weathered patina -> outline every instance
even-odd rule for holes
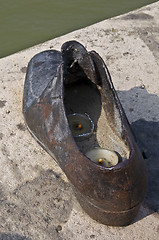
[[[121,226],[130,224],[135,217],[144,198],[146,189],[147,180],[145,164],[144,160],[137,146],[132,132],[126,116],[113,85],[109,72],[105,64],[99,55],[93,51],[89,52],[79,43],[75,41],[71,41],[63,44],[61,51],[50,50],[42,52],[34,56],[29,63],[24,87],[23,106],[23,113],[28,129],[36,140],[57,162],[68,178],[78,200],[85,211],[94,219],[104,224],[116,226]],[[96,139],[98,134],[98,120],[103,109],[105,120],[105,127],[109,130],[105,137],[109,139],[104,147],[110,148],[120,153],[122,160],[115,166],[109,168],[98,165],[85,156],[85,150],[81,151],[89,142],[85,142],[82,147],[73,137],[69,127],[67,116],[70,113],[67,105],[72,104],[70,109],[76,112],[76,98],[73,103],[69,102],[67,97],[68,93],[67,88],[73,89],[74,85],[78,90],[78,86],[89,89],[99,97],[100,108],[98,119],[94,120],[96,132],[92,138]],[[81,108],[84,114],[86,103]]]

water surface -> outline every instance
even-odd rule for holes
[[[105,19],[125,13],[129,11],[151,3],[157,1],[149,0],[87,0],[89,1],[83,0],[27,0],[0,0],[0,58],[29,47],[51,39],[67,33],[74,30],[87,26]]]

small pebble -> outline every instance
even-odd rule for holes
[[[56,229],[57,233],[58,232],[62,230],[62,226],[60,225],[58,225]]]
[[[145,85],[143,83],[140,87],[141,89],[145,89]]]

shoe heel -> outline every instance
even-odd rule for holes
[[[130,209],[123,211],[114,212],[110,211],[106,211],[96,206],[90,202],[85,198],[78,192],[74,189],[73,188],[76,197],[79,203],[85,212],[93,219],[99,222],[100,223],[111,226],[126,226],[132,223],[132,222],[137,215],[138,212],[141,204],[139,204],[136,206]]]

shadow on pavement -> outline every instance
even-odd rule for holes
[[[118,94],[121,100],[122,104],[129,119],[131,123],[131,128],[134,133],[136,141],[142,153],[146,163],[148,176],[148,184],[147,193],[144,201],[144,205],[148,207],[152,211],[159,213],[159,121],[157,121],[159,118],[159,97],[154,94],[149,94],[146,89],[138,87],[134,87],[128,91],[119,91]],[[153,121],[148,121],[148,119],[155,120]],[[133,122],[132,119],[138,119]]]
[[[4,233],[0,233],[0,240],[31,240],[31,238],[26,238],[28,237],[21,236],[17,234]]]
[[[159,122],[147,121],[143,119],[139,119],[139,120],[132,123],[132,128],[136,138],[137,143],[145,159],[147,168],[148,178],[148,187],[145,202],[151,210],[152,210],[159,213]]]

